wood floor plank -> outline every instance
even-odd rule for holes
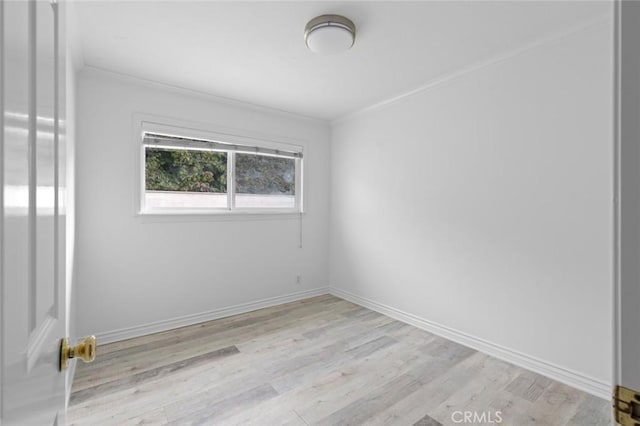
[[[145,412],[162,405],[197,397],[207,391],[211,400],[215,399],[217,394],[220,398],[230,391],[248,389],[264,383],[264,378],[252,370],[242,375],[233,374],[239,370],[209,367],[189,369],[175,373],[173,377],[169,377],[158,381],[154,380],[140,384],[135,387],[124,389],[116,393],[108,394],[73,406],[70,415],[70,419],[91,419],[90,424],[102,424],[103,419],[116,418],[130,418],[134,412]]]
[[[557,382],[554,382],[549,385],[541,396],[526,414],[527,418],[523,426],[536,425],[544,425],[563,424],[568,423],[575,415],[580,404],[587,395],[578,390]]]
[[[364,357],[356,358],[357,353],[346,351],[346,354],[334,354],[320,363],[307,365],[294,371],[272,378],[270,383],[281,393],[299,389],[304,389],[312,383],[315,392],[322,390],[324,383],[324,379],[336,375],[348,378],[355,375],[366,377],[364,371],[372,371],[376,369],[383,371],[387,374],[404,371],[400,368],[408,369],[411,361],[418,362],[418,354],[393,345],[381,345],[376,350],[369,353]],[[335,383],[330,386],[329,392],[336,394]],[[358,380],[351,380],[351,384],[357,384]],[[340,390],[349,389],[344,386]]]
[[[155,368],[208,352],[213,349],[223,346],[232,345],[258,336],[276,332],[288,328],[293,321],[304,321],[308,316],[323,315],[322,311],[315,306],[307,306],[291,313],[265,320],[257,324],[243,322],[236,328],[224,329],[214,333],[201,333],[185,337],[177,336],[178,342],[167,344],[163,348],[170,348],[170,351],[155,347],[146,352],[138,352],[117,358],[110,358],[102,362],[98,356],[95,363],[91,365],[82,365],[78,367],[77,376],[74,380],[74,391],[126,376],[133,373]],[[150,351],[154,351],[154,356],[148,357]]]
[[[474,412],[481,413],[485,412],[488,417],[490,410],[487,409],[492,401],[494,395],[515,379],[521,370],[512,365],[483,354],[481,358],[466,372],[473,374],[473,380],[467,380],[435,409],[428,411],[431,416],[443,423],[453,422],[454,412]],[[495,417],[495,411],[490,414]]]
[[[487,408],[487,411],[492,412],[500,412],[503,423],[516,425],[525,424],[531,421],[531,416],[528,415],[535,403],[520,397],[506,390],[502,390],[494,394],[494,398]]]
[[[286,305],[288,309],[279,309],[269,308],[264,310],[267,312],[258,311],[248,314],[240,315],[181,328],[125,341],[127,346],[123,348],[120,342],[97,347],[101,356],[97,359],[98,365],[109,363],[113,357],[121,358],[122,354],[128,356],[158,348],[176,345],[185,341],[193,341],[195,337],[212,336],[231,330],[237,333],[241,330],[246,332],[260,327],[266,323],[281,322],[289,324],[286,320],[292,318],[303,319],[310,316],[317,315],[324,316],[325,310],[340,312],[340,308],[336,309],[335,305],[342,305],[343,310],[353,309],[353,304],[338,300],[323,300],[317,304],[296,302]]]
[[[430,416],[426,415],[420,419],[414,423],[413,422],[413,426],[442,426],[442,424],[434,419]]]
[[[286,309],[269,308],[249,313],[193,325],[120,342],[99,346],[102,362],[109,360],[112,353],[129,355],[141,351],[146,351],[153,348],[173,344],[180,341],[189,340],[196,335],[210,335],[232,329],[236,330],[246,327],[254,328],[266,321],[279,319],[293,316],[297,318],[303,318],[309,315],[327,312],[342,312],[336,305],[341,306],[344,311],[353,309],[354,305],[345,301],[325,299],[317,303],[307,303],[295,302],[291,304],[283,305]]]
[[[368,391],[368,386],[372,383],[384,383],[404,373],[411,365],[419,362],[419,354],[407,350],[399,344],[382,348],[363,359],[356,360],[345,357],[336,362],[327,363],[316,368],[303,377],[292,377],[288,375],[275,379],[271,382],[278,391],[285,394],[279,398],[286,399],[286,404],[291,404],[299,408],[298,412],[303,415],[307,415],[309,411],[318,412],[322,410],[329,413],[349,403]]]
[[[399,321],[393,320],[392,320],[387,323],[383,325],[377,327],[381,332],[386,333],[398,331],[407,328],[412,327],[407,324]]]
[[[279,407],[274,407],[270,410],[262,410],[258,411],[250,408],[234,416],[232,416],[217,423],[223,425],[246,426],[263,426],[267,425],[290,426],[309,426],[294,410],[287,410]]]
[[[544,391],[552,382],[552,380],[535,373],[527,371],[522,371],[506,388],[507,391],[528,401],[534,402],[541,396]]]
[[[306,426],[312,424],[423,425],[453,425],[451,415],[454,410],[502,412],[505,425],[589,426],[609,424],[609,404],[603,400],[338,298],[327,295],[99,347],[97,363],[78,366],[70,406],[67,414],[68,424],[97,426],[116,425],[177,425],[200,424],[215,425]]]
[[[435,340],[440,338],[433,334],[409,325],[406,325],[406,327],[402,327],[392,330],[387,331],[386,334],[397,339],[398,340],[415,347],[420,347]]]
[[[119,421],[113,425],[116,426],[139,426],[148,425],[161,426],[167,424],[167,420],[163,409],[159,408],[147,413],[123,421]]]
[[[378,415],[371,424],[378,426],[393,424],[412,424],[428,414],[444,424],[451,424],[450,415],[448,411],[441,417],[436,417],[439,408],[453,395],[469,384],[485,377],[486,373],[482,366],[490,356],[475,351],[472,355],[451,367],[446,373],[433,378],[425,383],[418,391],[392,405]]]
[[[230,346],[203,354],[160,367],[142,372],[90,387],[71,393],[70,403],[77,404],[97,396],[102,396],[120,389],[134,386],[139,383],[153,379],[161,379],[179,370],[203,364],[209,364],[222,357],[230,356],[239,353],[238,349],[234,346]]]
[[[331,414],[318,422],[317,425],[325,425],[329,426],[334,425],[360,425],[389,406],[420,389],[421,383],[413,377],[405,374],[383,385],[383,389],[377,388],[372,390],[366,395],[352,403]]]
[[[388,336],[382,336],[375,339],[352,348],[345,351],[355,359],[359,359],[363,358],[380,349],[397,343],[398,341]]]
[[[335,303],[345,303],[352,307],[355,305],[330,295],[322,295],[262,309],[242,314],[233,315],[227,317],[178,328],[134,338],[123,340],[105,345],[99,346],[102,354],[118,351],[119,352],[125,349],[146,344],[179,334],[185,336],[202,328],[215,327],[224,327],[228,324],[240,321],[260,321],[266,317],[278,312],[282,313],[300,308],[309,305],[313,305],[318,307]]]
[[[568,425],[571,426],[603,426],[611,424],[611,413],[612,411],[609,404],[603,405],[601,399],[591,395],[584,395],[583,399],[576,410],[576,414],[569,420]]]
[[[333,377],[333,381],[325,382],[330,386],[312,386],[313,391],[323,390],[321,393],[307,393],[307,398],[303,399],[298,409],[298,413],[310,423],[314,423],[366,395],[371,390],[371,386],[379,387],[410,371],[424,362],[422,351],[410,347],[404,347],[400,344],[387,347],[358,362],[350,363],[349,367],[336,371]]]
[[[431,381],[445,373],[457,364],[476,353],[476,351],[445,339],[440,338],[436,338],[426,345],[424,353],[425,357],[428,361],[418,366],[410,373],[417,379],[424,383]]]
[[[213,402],[209,402],[204,406],[194,410],[193,406],[182,403],[169,405],[165,407],[165,413],[169,421],[168,425],[179,425],[183,426],[196,425],[207,425],[214,424],[225,417],[230,416],[263,400],[277,396],[277,392],[268,384],[264,384],[240,393],[228,396],[220,400]]]
[[[192,385],[185,392],[187,396],[200,388],[200,390],[206,389],[206,383],[202,383],[201,378],[208,375],[214,383],[224,387],[231,378],[236,377],[238,380],[245,376],[250,376],[252,380],[262,380],[257,378],[265,372],[261,370],[252,371],[252,365],[261,363],[262,367],[275,363],[282,363],[284,367],[290,362],[286,359],[287,352],[278,357],[278,354],[261,354],[263,358],[257,358],[251,354],[249,358],[241,358],[246,355],[242,353],[231,358],[219,361],[220,368],[216,371],[202,371],[197,376],[187,377],[182,371],[177,378],[173,378],[172,382],[189,381]],[[150,392],[155,392],[159,398],[171,398],[172,388],[155,390],[155,384],[142,384],[135,389],[135,394],[125,393],[120,396],[120,401],[107,395],[99,397],[95,402],[98,407],[76,407],[76,410],[102,409],[111,406],[117,406],[118,411],[126,406],[143,404],[144,401],[149,402]],[[346,347],[350,344],[354,345],[369,338],[365,335],[347,338],[342,344]],[[315,356],[322,351],[320,346],[310,348],[307,352]],[[278,374],[285,373],[291,368],[290,363],[289,368],[280,368]],[[304,357],[306,352],[302,351],[299,356]],[[273,356],[272,360],[264,357],[268,355]],[[311,365],[306,367],[313,370],[315,366]],[[271,377],[278,376],[272,372]],[[179,376],[184,376],[180,380]],[[335,344],[332,340],[328,341]],[[335,351],[329,352],[335,354]]]

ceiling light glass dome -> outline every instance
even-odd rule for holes
[[[306,43],[309,49],[316,53],[323,54],[333,54],[342,52],[348,50],[353,46],[355,39],[355,26],[351,20],[339,15],[322,15],[310,20],[306,27],[304,35]]]

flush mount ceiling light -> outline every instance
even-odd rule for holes
[[[350,20],[342,16],[328,14],[319,16],[309,21],[305,28],[304,36],[307,47],[313,52],[321,54],[332,54],[345,51],[353,46],[355,38],[355,24]]]

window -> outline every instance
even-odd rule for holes
[[[235,207],[268,207],[295,208],[295,180],[296,160],[292,158],[278,157],[241,153],[235,153],[235,176]]]
[[[302,147],[279,144],[227,135],[210,134],[203,138],[201,132],[197,137],[177,136],[175,132],[142,131],[142,182],[141,213],[268,212],[301,212],[301,191]]]

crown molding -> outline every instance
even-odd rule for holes
[[[133,75],[112,70],[85,63],[80,73],[104,75],[123,81],[178,94],[198,98],[228,106],[256,111],[281,117],[303,121],[312,122],[319,124],[328,125],[330,121],[297,113],[267,106],[221,96],[211,93],[187,88]]]
[[[464,76],[501,63],[515,58],[528,52],[542,47],[549,44],[561,41],[587,31],[595,29],[600,26],[609,23],[613,24],[613,17],[607,14],[576,26],[574,26],[564,31],[542,38],[536,40],[514,49],[495,55],[493,55],[485,59],[455,70],[437,77],[416,88],[356,110],[343,115],[330,121],[331,126],[345,122],[355,118],[400,102],[406,99],[430,90],[446,83]]]

